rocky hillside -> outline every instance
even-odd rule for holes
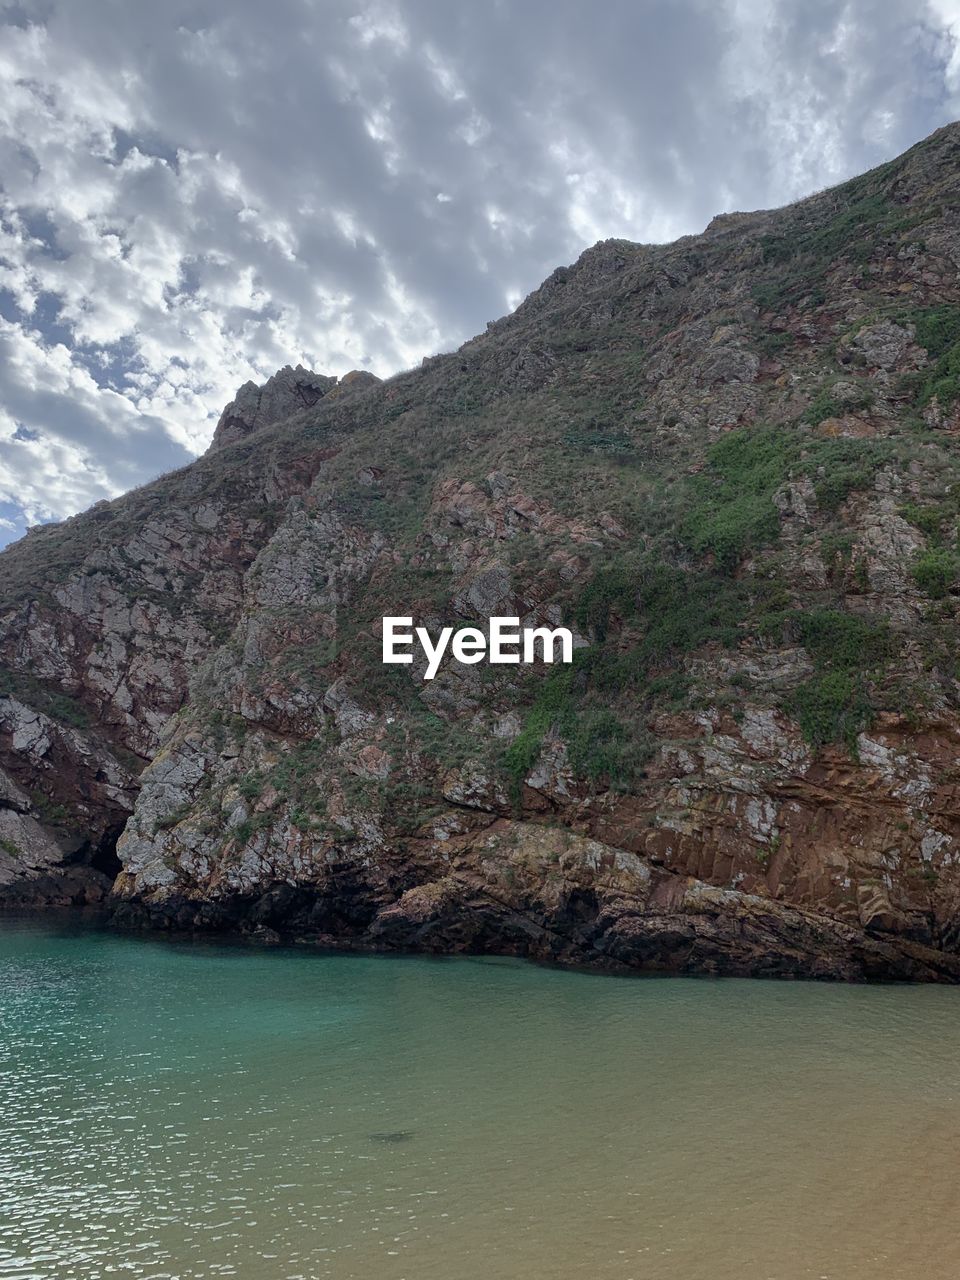
[[[381,384],[364,373],[338,380],[287,368],[261,388],[248,384],[224,413],[211,451],[190,467],[67,522],[34,530],[0,557],[0,893],[7,902],[94,900],[109,890],[118,920],[177,928],[229,929],[340,946],[492,951],[620,969],[938,979],[960,977],[960,547],[960,126],[950,126],[878,170],[779,211],[718,216],[704,233],[661,247],[602,241],[472,342]],[[575,629],[578,648],[572,667],[445,666],[435,680],[380,661],[382,615],[409,614],[431,630],[501,614]]]

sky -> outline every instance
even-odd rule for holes
[[[700,230],[720,211],[777,206],[888,160],[960,113],[960,0],[351,0],[0,0],[0,546],[34,523],[65,517],[189,461],[206,448],[220,411],[246,379],[261,381],[287,362],[339,375],[360,367],[385,376],[454,347],[512,308],[554,269],[604,237],[660,242]]]

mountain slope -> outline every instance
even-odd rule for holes
[[[960,126],[946,127],[889,165],[780,211],[719,216],[704,233],[661,247],[602,241],[465,347],[381,384],[285,369],[263,389],[245,387],[225,413],[214,449],[192,466],[63,524],[34,531],[0,557],[0,767],[0,873],[9,899],[93,897],[118,869],[112,900],[120,919],[177,927],[226,927],[352,946],[490,950],[619,968],[955,979],[960,973],[957,638],[960,380]],[[573,668],[443,667],[436,680],[380,663],[379,618],[406,613],[430,628],[503,614],[576,629],[579,647]]]

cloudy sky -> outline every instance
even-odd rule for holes
[[[368,0],[0,0],[0,543],[34,522],[63,517],[189,460],[206,447],[220,409],[241,383],[291,362],[338,374],[363,366],[383,376],[457,344],[512,307],[553,269],[607,235],[657,242],[702,229],[717,211],[778,205],[886,160],[960,113],[960,0]]]

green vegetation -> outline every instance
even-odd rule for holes
[[[917,554],[912,567],[912,575],[920,588],[933,599],[944,599],[960,580],[960,546],[957,535],[960,516],[960,485],[954,484],[937,500],[924,503],[908,502],[899,508],[901,516],[923,533],[928,546]]]
[[[634,458],[633,442],[630,436],[623,431],[611,430],[581,430],[567,433],[563,438],[563,443],[569,448],[585,453],[607,454],[617,458],[630,459]]]
[[[326,803],[315,782],[330,745],[330,738],[322,732],[319,736],[300,743],[284,754],[270,772],[267,780],[282,798],[296,796],[302,803],[309,800],[313,809],[318,812],[325,812]]]
[[[919,587],[928,595],[936,600],[946,596],[957,583],[960,578],[960,554],[955,550],[945,547],[933,547],[922,552],[918,555],[912,569],[912,574]]]
[[[823,285],[828,272],[840,259],[861,268],[867,265],[882,242],[893,237],[903,237],[920,224],[940,215],[942,210],[935,206],[907,211],[892,199],[892,181],[899,171],[901,162],[897,160],[838,187],[831,194],[835,203],[832,213],[812,217],[808,207],[799,206],[783,231],[764,235],[760,242],[762,258],[770,270],[770,276],[753,287],[753,296],[764,310],[773,310],[799,302],[807,295],[816,306],[825,300]]]
[[[843,254],[859,264],[869,259],[881,234],[892,229],[897,220],[896,210],[885,193],[878,191],[855,194],[851,200],[843,201],[838,191],[842,204],[834,216],[818,226],[801,228],[793,235],[767,235],[760,240],[763,261],[783,266],[802,260],[813,268],[827,265]]]
[[[394,491],[388,493],[379,488],[358,483],[343,486],[337,493],[336,509],[346,523],[357,522],[367,527],[376,529],[393,538],[402,538],[418,533],[422,525],[426,510],[426,470],[415,465],[407,467],[400,477],[400,483]]]
[[[813,747],[829,743],[844,743],[852,754],[856,755],[856,738],[872,721],[874,710],[867,684],[871,673],[883,671],[893,656],[895,647],[886,622],[834,609],[814,609],[773,614],[761,620],[759,632],[781,643],[800,643],[808,650],[816,669],[815,674],[788,697],[784,705],[799,724],[805,738]]]
[[[960,397],[960,305],[943,305],[912,313],[911,317],[916,327],[917,342],[926,349],[933,364],[914,380],[916,404],[922,408],[935,397],[943,408],[950,408]]]
[[[0,665],[0,696],[9,695],[22,700],[59,723],[82,729],[88,728],[91,722],[89,713],[84,705],[76,699],[65,693],[56,684],[40,680],[23,672]]]
[[[775,541],[780,519],[773,501],[774,493],[785,481],[797,452],[788,430],[772,427],[732,430],[709,448],[705,473],[692,479],[690,508],[680,526],[682,540],[697,554],[712,554],[723,569],[732,571],[747,552]]]
[[[247,773],[238,784],[238,791],[245,801],[256,804],[270,787],[276,794],[278,799],[290,805],[292,821],[303,829],[314,827],[326,812],[327,802],[324,787],[324,768],[330,745],[330,737],[322,731],[317,737],[297,743],[285,753],[267,770]],[[259,813],[251,816],[231,834],[240,843],[246,843],[253,834],[269,821],[269,814]]]
[[[935,307],[916,310],[907,314],[906,318],[914,323],[917,343],[925,349],[931,360],[938,360],[954,348],[960,340],[960,306],[953,304],[945,304]]]
[[[877,240],[883,231],[896,220],[896,210],[884,192],[874,192],[857,196],[842,208],[824,225],[798,237],[794,255],[808,255],[819,261],[831,261],[843,253],[857,262],[866,262],[873,253]]]
[[[605,705],[592,703],[590,673],[592,656],[581,652],[572,666],[556,669],[542,680],[523,729],[503,755],[502,764],[510,780],[514,795],[518,797],[522,782],[539,758],[546,736],[553,731],[566,742],[569,762],[576,775],[594,782],[605,779],[614,787],[627,787],[650,754],[649,734],[635,721],[622,718]]]
[[[66,806],[53,800],[39,789],[31,788],[28,791],[33,808],[42,822],[48,825],[63,829],[67,827],[71,816]]]
[[[248,844],[255,834],[268,828],[271,824],[271,815],[267,812],[262,812],[240,822],[226,832],[227,837],[238,847],[242,847]]]
[[[785,611],[768,615],[759,621],[760,634],[784,643],[802,644],[817,665],[847,671],[880,668],[892,655],[892,643],[887,622],[833,609]]]
[[[867,673],[885,668],[893,646],[885,624],[835,609],[783,612],[784,585],[776,573],[744,581],[734,574],[744,557],[775,545],[781,518],[773,498],[788,481],[806,476],[812,483],[821,512],[837,510],[851,492],[869,486],[876,472],[897,446],[889,440],[819,439],[802,423],[789,427],[762,426],[732,430],[708,447],[703,471],[681,479],[666,492],[661,535],[648,552],[603,563],[572,605],[576,624],[595,641],[589,652],[578,654],[574,672],[552,673],[541,686],[521,734],[505,755],[506,768],[516,787],[536,761],[546,734],[553,730],[567,741],[570,763],[581,776],[625,786],[645,744],[627,723],[645,723],[654,706],[683,702],[690,692],[690,677],[673,666],[703,648],[730,648],[752,633],[761,615],[763,631],[807,648],[817,668],[814,678],[792,694],[788,706],[813,744],[839,740],[854,749],[856,736],[872,715]],[[682,545],[709,562],[686,570],[668,561],[670,529]],[[839,531],[834,536],[834,556],[850,558],[852,538]],[[625,628],[640,635],[626,646],[616,641]],[[821,412],[833,409],[825,392],[818,401]],[[723,691],[713,691],[713,699],[723,701]]]
[[[944,207],[940,204],[933,204],[905,214],[889,225],[889,231],[896,233],[904,233],[924,224],[942,218],[944,213]],[[925,241],[916,241],[922,252],[925,247]]]
[[[797,721],[807,742],[814,746],[840,742],[846,745],[851,754],[855,756],[857,735],[869,727],[873,716],[873,709],[862,679],[855,673],[842,670],[826,672],[816,675],[797,689],[787,700],[786,708]]]
[[[516,788],[533,767],[539,756],[545,736],[553,729],[562,734],[573,730],[576,718],[571,696],[571,684],[574,672],[572,668],[554,670],[544,680],[522,730],[504,754],[504,765]]]
[[[577,775],[595,782],[605,779],[612,787],[628,787],[650,755],[652,738],[645,725],[654,706],[681,706],[690,688],[690,677],[672,665],[704,646],[729,647],[736,643],[760,597],[770,604],[778,588],[764,583],[745,584],[717,571],[684,570],[647,556],[625,556],[600,569],[576,601],[573,612],[579,628],[591,632],[596,644],[575,654],[574,665],[554,670],[540,682],[522,731],[503,755],[503,764],[516,793],[539,756],[545,736],[553,731],[566,741],[569,761]],[[643,628],[638,641],[625,649],[613,643],[612,632],[625,623]]]
[[[574,615],[579,626],[592,632],[598,642],[602,642],[606,637],[612,614],[624,617],[633,615],[638,607],[639,593],[639,567],[635,559],[624,557],[600,569],[584,590],[577,601]]]
[[[726,647],[735,643],[751,597],[750,588],[711,573],[690,573],[663,564],[654,566],[643,578],[638,596],[638,603],[647,624],[643,640],[636,651],[643,662],[657,663],[676,654],[686,653],[711,643]]]
[[[683,503],[685,510],[678,527],[681,540],[697,554],[711,554],[726,573],[736,568],[745,555],[776,542],[779,532],[779,514],[774,504],[774,494],[791,478],[806,475],[812,479],[819,507],[829,512],[838,508],[852,491],[868,487],[876,471],[891,454],[889,441],[816,438],[800,428],[764,426],[732,430],[708,448],[705,471],[691,478]]]
[[[917,382],[916,401],[918,408],[924,408],[935,398],[942,409],[949,409],[960,397],[960,342],[942,357],[926,375]]]
[[[785,353],[795,342],[794,334],[786,330],[771,330],[758,326],[754,327],[753,345],[760,355],[769,358],[775,358]]]
[[[598,572],[576,601],[574,616],[579,627],[590,631],[600,645],[606,638],[612,615],[622,620],[643,616],[646,628],[642,642],[631,652],[631,660],[638,666],[654,664],[673,654],[689,652],[709,642],[727,646],[734,643],[752,595],[749,587],[734,582],[727,576],[711,572],[683,570],[648,557],[621,557]],[[625,675],[621,662],[612,674],[611,683]]]
[[[839,417],[846,413],[856,413],[870,407],[874,399],[874,395],[871,389],[865,386],[856,389],[856,394],[842,398],[837,396],[835,391],[836,379],[820,389],[803,416],[803,420],[809,424],[815,426],[829,418]]]
[[[936,544],[942,540],[943,532],[943,522],[949,516],[944,504],[938,503],[919,504],[911,502],[901,506],[899,512],[902,517],[921,531],[929,542]],[[956,509],[951,513],[956,517]]]
[[[820,547],[822,558],[827,570],[830,581],[838,580],[842,582],[852,560],[854,544],[854,538],[848,531],[827,532],[821,538]]]
[[[877,470],[893,456],[894,448],[890,441],[839,438],[817,440],[811,443],[807,456],[808,473],[812,476],[818,505],[824,513],[837,510],[851,493],[870,488]]]

